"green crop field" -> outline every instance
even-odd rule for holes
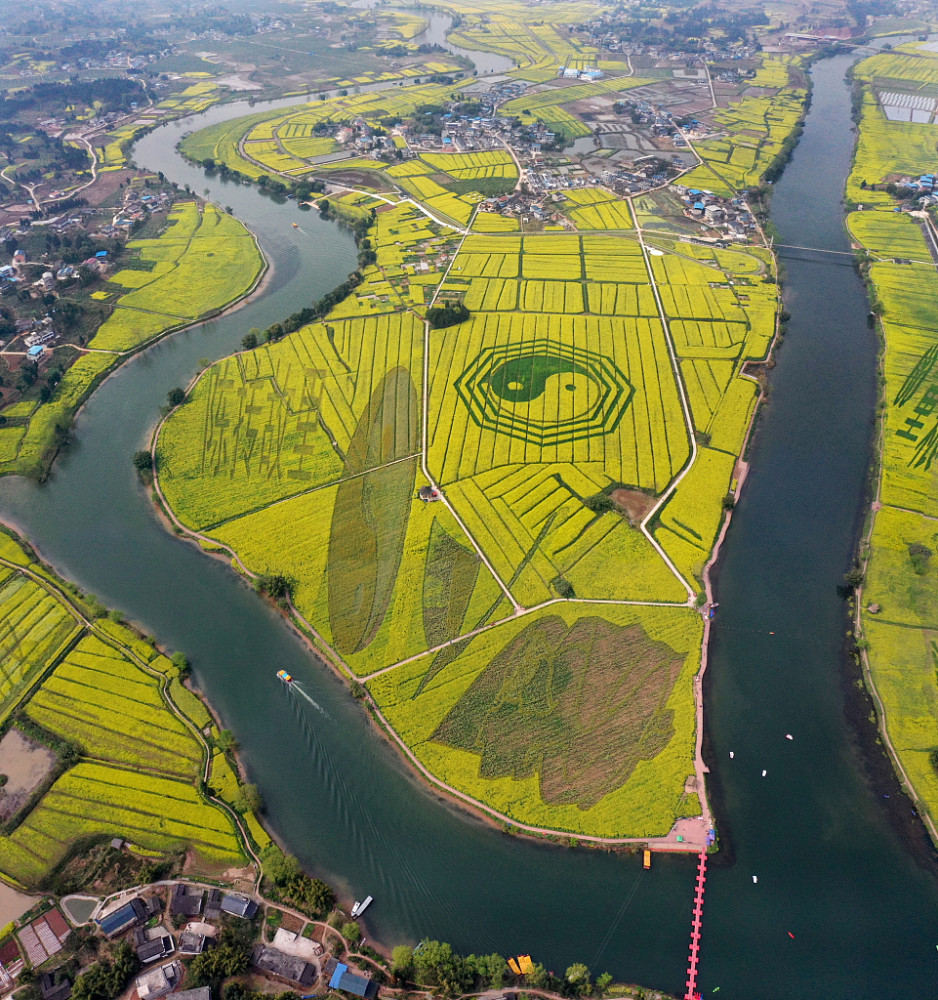
[[[156,853],[191,847],[206,866],[243,862],[238,836],[227,813],[202,797],[195,785],[202,773],[205,748],[191,728],[173,711],[162,690],[166,684],[175,703],[201,727],[211,721],[202,703],[180,683],[176,666],[124,626],[104,619],[91,632],[76,615],[83,606],[70,607],[62,596],[54,577],[10,536],[0,532],[0,721],[24,716],[27,735],[38,725],[49,737],[67,741],[84,760],[62,772],[38,802],[30,804],[13,832],[0,838],[0,872],[29,886],[38,883],[61,861],[77,838],[118,836]],[[48,583],[47,588],[25,575],[28,569]],[[224,791],[231,793],[238,781],[232,774]],[[131,658],[131,653],[143,660],[146,670]]]
[[[847,186],[848,199],[876,208],[848,216],[848,227],[855,243],[870,253],[869,279],[883,334],[883,401],[879,501],[872,516],[867,573],[861,600],[861,622],[871,675],[884,707],[883,723],[900,762],[931,821],[938,822],[938,773],[933,760],[938,722],[938,565],[933,554],[938,552],[938,292],[938,279],[919,220],[891,211],[893,198],[882,183],[900,176],[935,170],[936,125],[887,121],[874,94],[873,85],[893,92],[935,95],[938,84],[938,60],[917,46],[905,46],[906,54],[890,53],[872,57],[857,65],[857,77],[866,82],[855,165]]]

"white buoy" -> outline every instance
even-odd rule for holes
[[[762,777],[765,777],[767,773],[767,772],[764,768],[762,772]]]
[[[786,734],[786,739],[791,740],[789,741],[793,740],[793,736],[789,733],[790,734]]]
[[[734,757],[734,752],[730,750],[729,755],[730,759],[733,759]]]
[[[753,883],[756,884],[758,881],[758,877],[755,875],[753,875],[752,878]]]

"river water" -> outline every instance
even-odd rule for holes
[[[420,15],[427,20],[427,28],[411,40],[416,44],[437,44],[452,54],[465,57],[474,63],[479,76],[505,72],[513,68],[515,64],[513,60],[503,55],[477,50],[466,50],[448,41],[446,36],[454,19],[448,15],[428,10],[419,10]]]
[[[173,150],[181,132],[250,111],[246,104],[216,108],[192,123],[166,126],[139,141],[136,161],[231,208],[256,233],[274,268],[271,282],[245,308],[167,339],[127,363],[95,393],[75,424],[75,440],[43,487],[20,479],[0,479],[0,516],[18,526],[58,570],[193,660],[195,677],[241,745],[250,776],[262,789],[270,822],[292,851],[348,899],[371,892],[376,900],[365,920],[367,934],[389,944],[431,935],[467,951],[527,952],[559,972],[573,960],[682,995],[695,865],[691,858],[659,858],[646,874],[637,858],[533,843],[506,836],[448,805],[417,781],[332,674],[315,661],[286,625],[222,564],[165,531],[130,465],[132,453],[144,445],[168,389],[186,383],[205,359],[235,350],[249,326],[265,327],[338,284],[355,264],[355,249],[347,233],[315,216],[189,167]],[[720,611],[707,683],[707,735],[725,851],[710,869],[704,918],[701,985],[728,998],[926,997],[935,993],[938,899],[934,874],[918,867],[892,825],[883,788],[865,781],[844,709],[840,651],[846,619],[836,589],[849,560],[868,452],[874,396],[875,341],[866,324],[863,289],[850,267],[789,262],[786,298],[792,319],[772,380],[772,399],[752,451],[753,469],[730,530],[719,575]],[[802,141],[777,189],[773,212],[785,244],[845,248],[839,200],[852,146],[844,56],[817,64],[813,104]],[[303,693],[285,689],[273,675],[282,666],[299,678]]]

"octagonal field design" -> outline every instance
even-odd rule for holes
[[[475,422],[481,427],[541,446],[607,434],[615,430],[632,398],[635,389],[617,366],[606,357],[587,350],[546,339],[485,349],[455,381],[454,387]]]

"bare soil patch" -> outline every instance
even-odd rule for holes
[[[17,919],[30,910],[41,897],[28,895],[17,891],[4,883],[0,882],[0,923],[5,925]]]
[[[353,168],[342,170],[331,170],[319,176],[328,183],[358,187],[363,187],[379,191],[388,191],[393,189],[391,184],[375,170],[357,170]]]
[[[639,491],[623,489],[616,489],[610,494],[610,498],[619,510],[627,516],[630,525],[634,526],[642,521],[652,508],[656,502],[654,498]]]
[[[13,816],[27,801],[34,790],[39,787],[55,766],[56,756],[51,750],[29,739],[17,729],[10,729],[0,742],[0,773],[8,778],[0,793],[0,820],[6,820]]]
[[[101,204],[117,192],[120,188],[122,183],[126,184],[131,178],[137,175],[137,170],[114,170],[99,173],[94,183],[87,188],[80,192],[80,196],[86,199],[91,206],[97,206]],[[46,209],[50,211],[54,208],[53,204]]]

